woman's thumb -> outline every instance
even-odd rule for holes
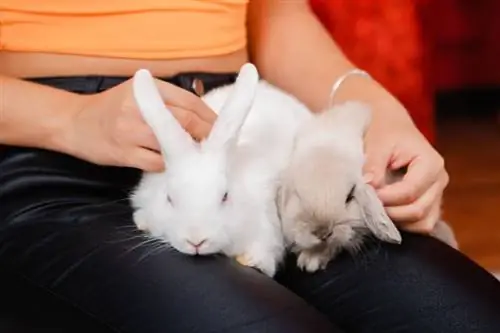
[[[384,185],[385,176],[389,163],[391,156],[390,150],[386,150],[379,148],[381,147],[371,149],[368,146],[365,153],[366,157],[365,163],[363,167],[363,175],[365,182],[371,185],[375,188],[378,188]]]

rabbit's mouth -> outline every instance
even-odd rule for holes
[[[192,256],[203,256],[212,255],[221,251],[212,240],[208,238],[198,239],[193,239],[185,238],[181,240],[179,239],[174,243],[176,244],[172,243],[172,246],[178,251],[184,254]]]

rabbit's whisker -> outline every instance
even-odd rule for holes
[[[166,242],[162,240],[156,239],[160,242],[158,244],[154,244],[154,245],[150,247],[152,248],[138,258],[138,262],[140,262],[145,259],[161,253],[167,251],[167,252],[178,251]]]
[[[142,234],[136,234],[138,235],[134,235],[127,237],[118,239],[107,242],[109,243],[116,244],[138,239],[148,239],[150,238],[146,235]]]

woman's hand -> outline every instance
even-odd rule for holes
[[[371,80],[350,77],[344,81],[335,96],[335,101],[355,100],[366,102],[374,108],[374,121],[366,137],[368,159],[366,167],[374,176],[372,184],[377,187],[379,196],[384,203],[390,216],[408,230],[426,232],[432,229],[433,223],[439,212],[439,205],[442,192],[448,181],[448,176],[443,166],[443,160],[414,126],[405,109],[382,87]],[[299,99],[314,112],[321,112],[329,102],[330,90],[335,80],[355,67],[324,27],[311,9],[307,0],[288,1],[272,0],[250,1],[249,13],[250,49],[251,55],[260,72],[261,76]],[[408,172],[402,182],[384,187],[383,180],[386,168],[396,168],[408,165]],[[310,47],[304,47],[306,41]]]
[[[81,106],[70,117],[69,123],[62,138],[64,147],[63,151],[80,158],[101,165],[129,167],[133,167],[148,171],[161,171],[164,167],[164,162],[159,152],[160,148],[157,140],[150,128],[142,118],[132,93],[132,81],[129,80],[104,92],[94,95],[78,96],[81,100]],[[216,117],[215,113],[197,96],[187,91],[168,83],[157,80],[157,84],[166,105],[183,127],[195,138],[199,140],[207,136]]]
[[[443,159],[416,127],[401,104],[389,96],[384,98],[383,104],[374,104],[375,109],[373,120],[365,138],[365,150],[367,157],[367,161],[365,165],[365,176],[377,190],[379,197],[384,204],[388,215],[403,229],[414,232],[429,233],[433,228],[440,215],[441,201],[443,192],[449,181],[449,177],[444,167]],[[384,182],[386,169],[396,170],[406,166],[407,170],[402,181],[390,184]]]

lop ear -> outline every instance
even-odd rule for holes
[[[195,143],[189,134],[182,127],[170,111],[165,105],[154,79],[151,73],[145,69],[140,69],[135,74],[133,78],[133,94],[141,114],[146,123],[150,126],[160,145],[164,159],[170,160],[176,158],[182,154],[186,154],[195,149]]]
[[[237,139],[241,128],[244,123],[253,103],[259,79],[258,71],[253,64],[249,63],[242,66],[228,98],[221,110],[205,143],[209,148],[219,150],[227,150]]]
[[[398,229],[386,213],[382,203],[379,199],[373,187],[364,183],[356,185],[356,192],[354,197],[361,209],[363,219],[367,227],[378,239],[391,243],[400,244],[402,241],[402,237]]]

